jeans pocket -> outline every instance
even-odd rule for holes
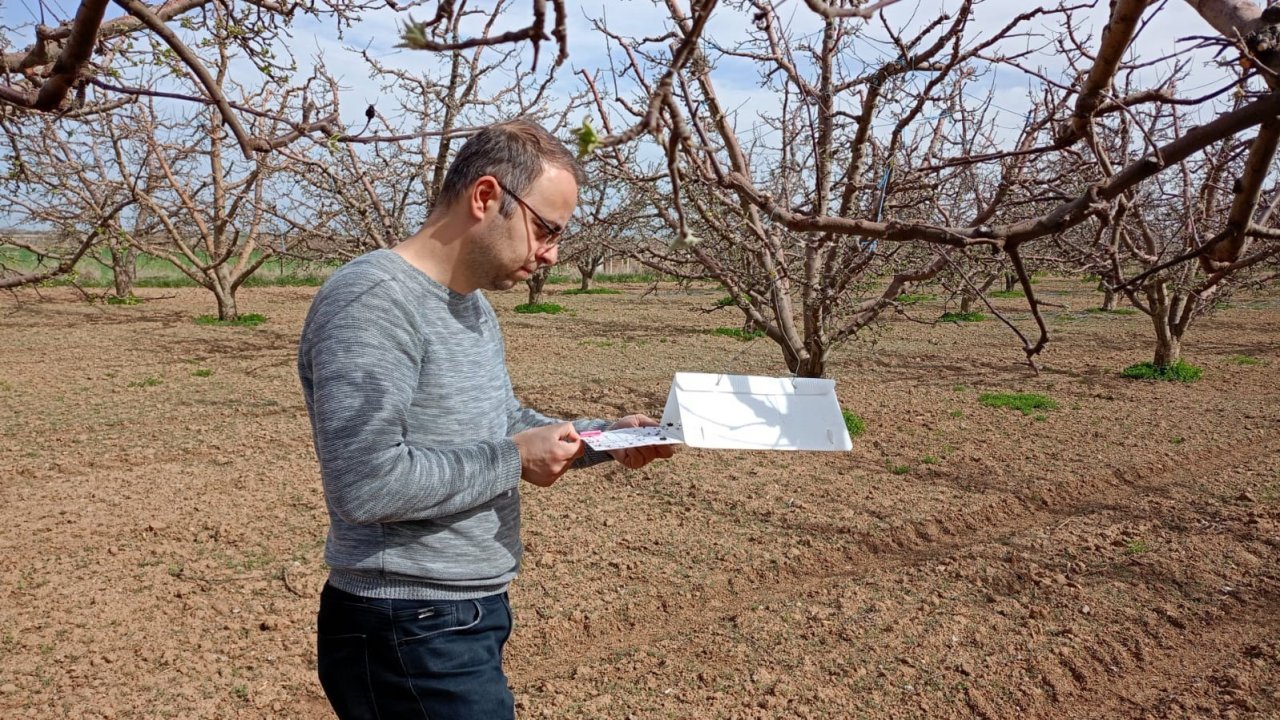
[[[484,614],[478,602],[471,600],[464,600],[423,606],[397,612],[392,616],[398,645],[402,646],[406,644],[421,641],[444,634],[468,630],[482,621]]]
[[[371,680],[367,636],[357,634],[332,636],[317,635],[318,674],[321,685],[336,715],[342,720],[364,720],[378,717]]]

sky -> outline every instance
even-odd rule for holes
[[[343,121],[354,131],[364,125],[363,110],[372,101],[385,113],[394,109],[394,99],[384,98],[355,49],[364,48],[386,65],[413,73],[439,74],[441,55],[396,48],[404,15],[384,9],[364,13],[357,23],[339,33],[332,19],[296,20],[286,47],[298,61],[300,78],[308,74],[314,57],[321,57],[343,86]],[[608,71],[607,39],[592,27],[592,19],[604,19],[609,27],[627,36],[654,36],[665,32],[670,22],[665,9],[651,0],[615,0],[587,2],[567,1],[570,58],[559,71],[555,91],[561,99],[584,88],[576,70]],[[778,101],[771,93],[760,91],[758,69],[748,61],[724,57],[715,65],[714,80],[724,106],[735,112],[739,131],[762,128],[761,116],[778,112]],[[1134,56],[1151,61],[1185,46],[1179,39],[1215,33],[1183,0],[1170,0],[1145,14],[1151,23],[1132,48]],[[0,0],[0,23],[10,28],[9,40],[21,48],[30,42],[32,22],[41,19],[49,23],[72,16],[78,4],[73,0]],[[975,93],[990,94],[1006,128],[1020,128],[1027,106],[1028,76],[1006,68],[992,72],[973,86]],[[883,10],[884,24],[901,29],[917,28],[936,16],[938,6],[951,11],[958,2],[931,3],[907,0]],[[750,17],[721,1],[705,35],[725,47],[747,36]],[[1029,6],[1016,0],[984,0],[974,10],[978,37],[987,36]],[[779,0],[779,15],[797,38],[814,38],[822,25],[800,0]],[[858,43],[855,53],[869,62],[890,55],[879,20],[866,24],[867,39]],[[1219,85],[1230,76],[1222,69],[1205,64],[1208,54],[1202,53],[1182,94],[1194,94],[1194,87]],[[495,27],[496,32],[524,27],[532,18],[529,0],[512,0]],[[1035,20],[1027,36],[1008,42],[1009,50],[1044,46],[1059,28]],[[1109,3],[1099,1],[1094,8],[1081,10],[1082,32],[1095,48]],[[1048,51],[1026,61],[1052,77],[1062,72],[1062,58]],[[557,50],[553,43],[544,43],[540,68],[548,68]],[[434,14],[434,2],[409,13],[422,20]],[[474,0],[472,7],[492,8],[494,0]],[[405,130],[416,129],[415,118],[400,118]],[[107,17],[119,15],[118,7],[110,4]],[[573,126],[580,122],[582,113],[572,119]],[[524,67],[529,66],[526,46]]]

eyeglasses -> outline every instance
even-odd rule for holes
[[[517,194],[495,178],[495,181],[502,190],[507,193],[528,212],[534,217],[545,233],[543,244],[549,247],[554,246],[559,242],[566,228],[547,220],[536,211]]]

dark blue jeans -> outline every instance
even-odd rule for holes
[[[326,584],[322,593],[318,621],[318,673],[323,689],[340,720],[501,720],[514,718],[514,698],[502,669],[502,652],[513,623],[506,593],[474,600],[436,601],[372,599],[347,593]]]

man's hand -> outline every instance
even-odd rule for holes
[[[521,478],[541,487],[550,486],[569,469],[573,461],[585,453],[585,447],[572,424],[567,422],[525,430],[511,437],[521,454]]]
[[[674,445],[649,445],[608,451],[612,457],[629,469],[637,469],[658,458],[671,458],[674,453]],[[627,416],[617,421],[608,430],[642,427],[652,427],[660,424],[645,415],[636,414]]]

